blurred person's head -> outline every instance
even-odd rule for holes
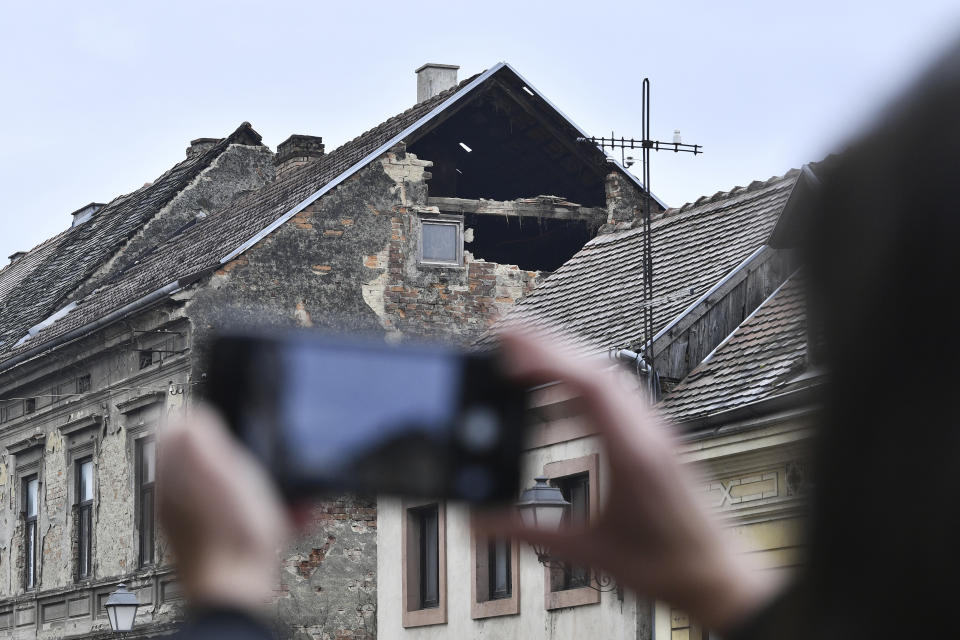
[[[959,45],[886,113],[870,133],[818,168],[822,183],[816,202],[807,207],[804,243],[810,292],[810,334],[823,344],[823,359],[830,372],[817,451],[811,556],[811,604],[828,628],[813,630],[821,637],[923,634],[952,630],[953,581],[960,568],[960,429],[956,406],[960,342],[955,326],[953,297],[960,289],[960,51]]]

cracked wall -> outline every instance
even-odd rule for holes
[[[462,266],[438,267],[419,264],[419,217],[437,212],[426,206],[430,163],[406,152],[401,144],[310,205],[242,255],[224,265],[193,293],[186,309],[194,330],[194,380],[204,373],[197,368],[212,329],[227,327],[238,328],[263,325],[312,327],[328,331],[358,333],[381,339],[430,338],[463,345],[470,342],[536,284],[538,273],[472,258],[467,250]],[[317,505],[313,530],[297,539],[286,556],[276,606],[284,634],[297,638],[372,638],[376,634],[376,506],[373,501],[346,495]]]

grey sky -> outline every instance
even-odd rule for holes
[[[955,0],[903,3],[869,1],[739,2],[488,2],[465,4],[450,2],[163,2],[31,3],[2,1],[0,12],[0,118],[4,132],[0,161],[3,207],[0,222],[0,265],[15,250],[27,249],[69,226],[69,212],[91,201],[106,202],[151,180],[182,158],[190,138],[224,136],[247,119],[272,148],[291,133],[322,135],[328,151],[415,102],[415,68],[426,61],[461,64],[461,79],[501,60],[508,61],[577,123],[594,134],[640,135],[640,81],[652,78],[653,136],[670,140],[674,128],[681,129],[684,141],[703,144],[706,156],[658,154],[653,163],[652,190],[671,206],[779,173],[834,150],[960,31],[960,8]]]

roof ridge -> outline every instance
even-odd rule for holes
[[[801,171],[797,168],[792,168],[780,176],[774,175],[764,181],[755,180],[744,186],[737,185],[727,191],[718,191],[711,196],[704,195],[692,202],[688,202],[678,207],[672,207],[660,213],[656,218],[670,217],[675,215],[703,205],[760,190],[764,188],[785,180],[796,177]]]

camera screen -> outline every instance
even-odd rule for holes
[[[456,358],[444,353],[414,353],[398,351],[302,347],[284,349],[279,358],[285,379],[277,399],[281,415],[286,458],[293,474],[310,476],[319,472],[337,475],[371,454],[371,448],[396,447],[429,441],[446,432],[458,409],[462,371]]]
[[[415,345],[391,346],[306,334],[223,336],[215,340],[210,356],[208,399],[223,412],[236,435],[273,474],[283,492],[292,497],[341,490],[457,498],[480,503],[508,499],[516,492],[525,404],[523,390],[503,379],[491,354],[469,354],[441,346]]]

